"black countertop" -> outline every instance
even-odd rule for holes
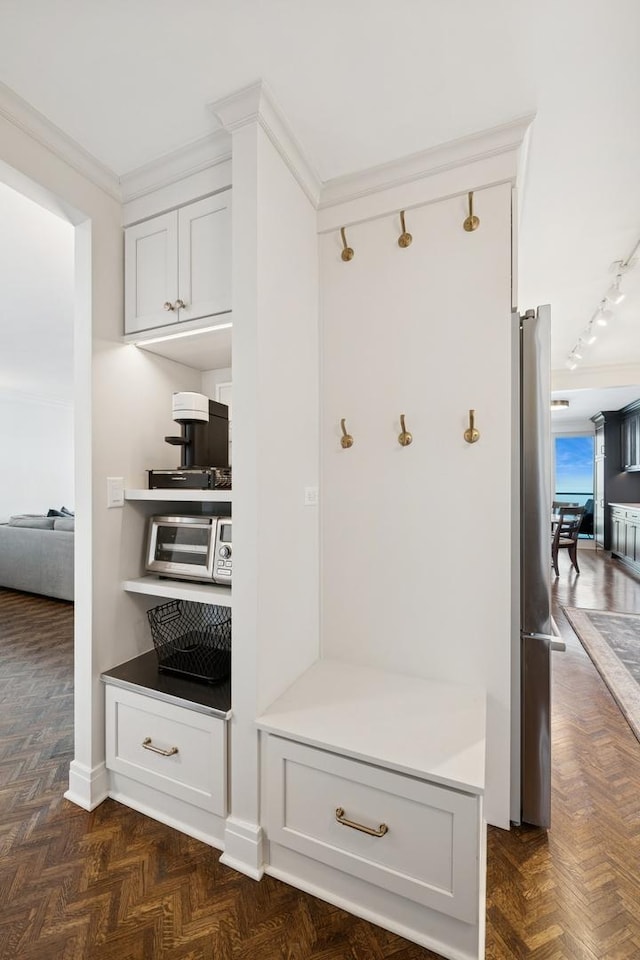
[[[103,682],[146,695],[152,698],[172,703],[200,712],[228,719],[231,715],[231,679],[218,683],[205,683],[160,672],[158,668],[158,659],[154,649],[101,674]]]

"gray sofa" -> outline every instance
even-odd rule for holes
[[[0,586],[71,601],[74,599],[74,517],[50,517],[31,515],[14,516],[6,523],[0,524]]]

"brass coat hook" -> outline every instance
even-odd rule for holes
[[[469,411],[469,427],[464,433],[464,438],[467,443],[474,443],[478,441],[480,437],[480,433],[475,427],[475,410],[471,409]]]
[[[411,444],[413,439],[412,434],[406,430],[405,421],[405,415],[401,413],[400,418],[401,428],[401,432],[398,436],[398,441],[401,446],[407,446]]]
[[[404,248],[408,247],[412,242],[412,235],[406,231],[405,218],[405,211],[401,211],[400,216],[402,232],[397,242],[398,242],[399,247]]]
[[[479,227],[480,221],[478,217],[473,214],[473,191],[468,193],[468,202],[469,212],[467,218],[464,220],[463,225],[464,230],[468,232],[473,232]]]
[[[352,260],[354,256],[354,250],[347,244],[345,232],[345,228],[343,226],[341,229],[342,244],[343,242],[343,249],[341,253],[341,259],[346,262]]]
[[[352,436],[347,432],[345,422],[345,418],[340,420],[343,437],[341,439],[341,444],[342,448],[347,449],[353,445],[354,441]]]

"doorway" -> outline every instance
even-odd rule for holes
[[[52,524],[56,513],[73,514],[75,501],[74,448],[74,230],[72,224],[0,181],[0,205],[3,227],[0,243],[0,277],[2,281],[3,302],[0,326],[0,465],[3,481],[0,503],[0,521],[7,522],[11,516],[40,514]],[[33,590],[36,580],[29,580]]]
[[[594,436],[581,434],[560,434],[554,436],[554,501],[586,507],[579,536],[583,540],[593,539],[593,498],[595,459]]]

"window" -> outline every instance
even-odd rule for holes
[[[565,436],[559,435],[555,437],[555,500],[585,505],[586,501],[593,497],[594,454],[594,437],[590,435]]]

